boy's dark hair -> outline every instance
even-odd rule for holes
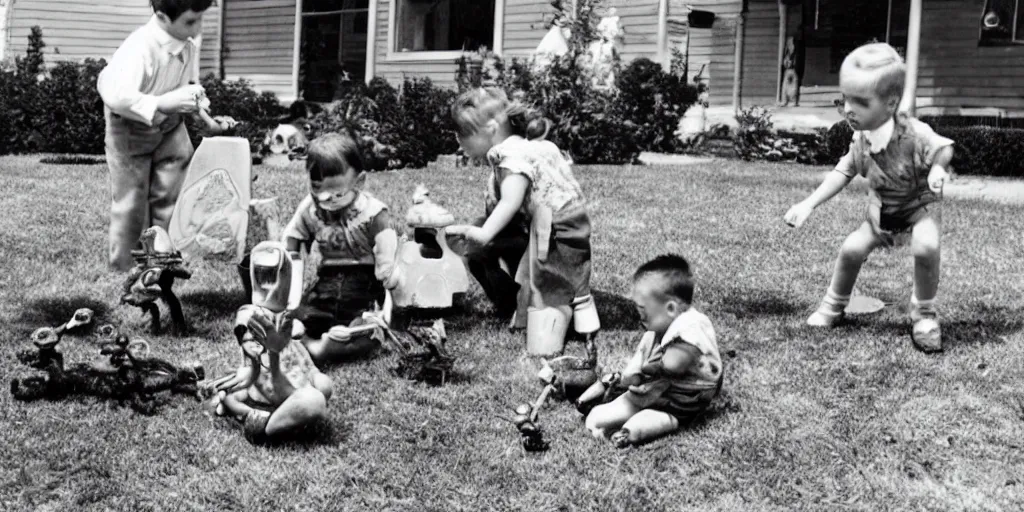
[[[154,12],[161,12],[167,15],[172,22],[177,20],[181,15],[187,11],[201,12],[205,11],[211,7],[215,0],[149,0]]]
[[[342,175],[350,168],[357,174],[363,172],[365,168],[365,161],[355,139],[349,135],[338,133],[328,133],[312,141],[307,148],[306,165],[310,180],[319,181],[333,176]]]
[[[656,257],[640,266],[634,274],[633,278],[634,282],[649,276],[656,275],[660,278],[662,285],[662,292],[667,295],[675,297],[689,304],[693,301],[694,281],[688,261],[681,256],[674,254],[665,254]]]

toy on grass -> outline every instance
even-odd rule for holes
[[[550,360],[543,360],[542,367],[537,376],[544,383],[544,387],[534,404],[524,404],[517,407],[515,416],[512,421],[521,434],[524,448],[528,451],[543,451],[549,448],[549,443],[543,439],[543,432],[537,423],[539,412],[550,397],[573,400],[592,387],[597,381],[597,354],[592,337],[586,341],[586,357],[570,356],[563,356]]]
[[[63,354],[56,349],[66,328],[70,323],[57,328],[40,328],[31,335],[35,348],[19,353],[18,358],[23,364],[43,372],[16,378],[11,381],[11,392],[14,398],[23,401],[32,401],[41,399],[56,400],[72,395],[87,395],[118,400],[121,404],[127,402],[135,410],[144,414],[153,414],[159,406],[155,399],[157,394],[163,392],[197,395],[197,382],[204,377],[204,369],[198,365],[179,367],[160,359],[135,356],[133,347],[141,345],[149,349],[145,340],[131,340],[111,327],[103,329],[103,333],[112,336],[100,353],[109,357],[105,364],[76,364],[65,367]]]
[[[403,239],[399,244],[397,264],[401,269],[402,281],[391,293],[395,308],[420,308],[427,309],[452,307],[453,295],[467,292],[469,285],[469,279],[464,262],[448,245],[444,229],[454,223],[454,218],[446,209],[432,201],[426,188],[420,184],[413,194],[413,204],[406,216],[407,223],[413,230],[413,240]]]
[[[254,443],[261,443],[286,434],[326,416],[327,403],[332,393],[332,381],[317,368],[301,340],[301,330],[293,327],[293,312],[299,303],[301,287],[292,284],[302,280],[302,261],[290,257],[283,243],[267,241],[257,245],[249,256],[252,288],[252,304],[243,306],[237,311],[234,333],[242,349],[243,363],[236,372],[203,384],[204,393],[212,396],[211,404],[218,415],[228,415],[242,422],[245,437]]]
[[[185,258],[216,259],[237,262],[242,260],[249,217],[249,205],[251,197],[251,154],[248,140],[240,137],[208,137],[203,139],[192,157],[168,226],[168,233],[173,244]]]
[[[365,329],[371,325],[380,329],[384,338],[400,356],[398,365],[394,370],[395,374],[406,379],[426,382],[441,385],[446,383],[452,371],[455,359],[447,350],[445,346],[447,338],[443,319],[435,319],[428,325],[421,325],[417,323],[411,323],[402,331],[394,331],[385,320],[383,311],[365,312],[362,319],[368,323],[355,328],[335,327],[328,333],[333,339],[340,334],[354,335],[353,329]]]
[[[180,302],[173,292],[174,279],[191,279],[191,272],[184,267],[181,253],[174,248],[166,231],[162,227],[155,226],[146,229],[139,240],[144,249],[132,251],[136,264],[129,274],[123,285],[123,294],[119,302],[140,308],[144,314],[149,313],[152,319],[151,328],[153,334],[159,334],[161,330],[160,312],[156,301],[161,298],[168,306],[172,322],[172,329],[175,334],[183,334],[187,328]]]

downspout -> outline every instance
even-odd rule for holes
[[[496,0],[494,3],[494,19],[493,23],[494,29],[494,35],[492,52],[500,57],[503,52],[505,27],[504,23],[505,13],[505,0]]]
[[[901,111],[904,111],[911,115],[915,115],[916,105],[916,93],[918,78],[921,30],[922,6],[922,0],[911,0],[906,60],[906,79],[904,92],[900,107]]]
[[[224,62],[225,54],[224,43],[225,39],[224,35],[225,19],[224,21],[225,9],[225,3],[229,0],[221,0],[217,2],[218,15],[217,30],[217,54],[218,78],[222,80],[225,78],[225,66]]]
[[[303,0],[296,0],[293,42],[292,82],[292,92],[294,96],[293,102],[299,99],[300,84],[299,83],[299,74],[301,58],[301,33],[303,4]]]
[[[378,10],[378,0],[370,0],[368,7],[368,20],[366,50],[365,81],[368,85],[372,80],[376,73],[377,42]]]
[[[6,57],[6,53],[9,36],[9,22],[13,8],[14,0],[0,0],[0,63],[3,63]]]
[[[787,36],[788,20],[788,7],[783,0],[778,0],[779,22],[778,56],[777,77],[777,102],[782,103],[782,97],[783,63],[785,56],[785,49]]]
[[[670,59],[668,53],[668,32],[667,28],[669,4],[667,0],[659,0],[658,17],[657,48],[657,57],[663,68],[667,70],[670,66]],[[687,36],[689,38],[689,29]]]
[[[738,113],[741,106],[740,95],[741,89],[743,49],[745,37],[745,11],[739,13],[737,20],[735,43],[734,70],[734,79],[732,95],[732,100],[734,112]]]

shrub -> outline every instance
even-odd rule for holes
[[[624,118],[637,126],[637,142],[642,150],[666,152],[676,152],[679,148],[678,140],[674,134],[685,111],[697,101],[697,88],[687,83],[682,76],[666,72],[661,65],[646,58],[638,58],[625,67],[615,80],[619,93],[618,102]]]
[[[324,111],[313,118],[311,123],[317,132],[348,131],[356,136],[371,169],[377,170],[424,166],[442,154],[456,152],[458,145],[455,136],[454,125],[448,112],[456,91],[437,87],[428,79],[406,79],[400,92],[381,78],[374,78],[369,85],[350,88],[340,99],[330,104]]]
[[[832,164],[836,164],[840,159],[848,150],[852,141],[853,129],[847,121],[843,120],[835,123],[829,128],[824,136],[824,143],[822,147],[820,159],[823,163]]]
[[[951,167],[959,174],[1016,177],[1024,177],[1024,166],[1021,162],[1021,156],[1024,152],[1024,129],[1010,128],[997,128],[978,126],[969,127],[953,127],[939,128],[938,133],[953,140],[955,144]]]
[[[37,83],[33,104],[32,123],[35,129],[44,134],[43,143],[36,149],[53,153],[71,153],[102,154],[104,150],[105,124],[102,100],[96,88],[98,76],[106,65],[104,60],[86,59],[83,63],[59,62],[50,69],[46,78]]]
[[[736,117],[738,124],[734,138],[734,146],[738,155],[745,160],[794,161],[805,164],[821,163],[823,156],[821,149],[824,145],[822,133],[801,134],[776,132],[773,128],[770,109],[755,106],[740,110]]]

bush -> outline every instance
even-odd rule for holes
[[[938,133],[955,141],[954,154],[951,166],[957,174],[1015,177],[1024,177],[1024,166],[1021,162],[1021,155],[1024,155],[1024,129],[973,126],[971,127],[953,127],[939,128]]]
[[[424,166],[442,154],[453,153],[458,149],[453,122],[448,112],[456,93],[452,90],[437,87],[428,79],[406,79],[400,92],[378,76],[367,86],[353,87],[311,120],[315,132],[349,131],[357,138],[370,169],[377,170]]]
[[[830,127],[824,136],[824,143],[822,147],[820,159],[822,163],[832,164],[836,164],[849,149],[854,131],[848,122],[844,120],[837,122]]]
[[[813,164],[822,163],[822,159],[825,155],[820,149],[825,146],[822,133],[802,134],[776,132],[773,127],[770,110],[763,107],[755,106],[741,110],[736,117],[738,125],[734,138],[734,146],[738,155],[745,160],[792,161],[805,164]]]
[[[32,122],[35,129],[44,134],[43,144],[35,149],[52,153],[104,154],[105,122],[103,112],[103,103],[96,87],[98,76],[106,65],[104,60],[86,59],[83,63],[59,62],[49,70],[45,79],[38,82],[34,96]]]
[[[697,88],[687,83],[683,77],[664,71],[661,65],[646,58],[638,58],[625,67],[615,80],[619,93],[618,102],[624,118],[637,126],[637,142],[644,151],[675,152],[680,149],[678,140],[675,135],[679,122],[689,107],[697,101]]]

